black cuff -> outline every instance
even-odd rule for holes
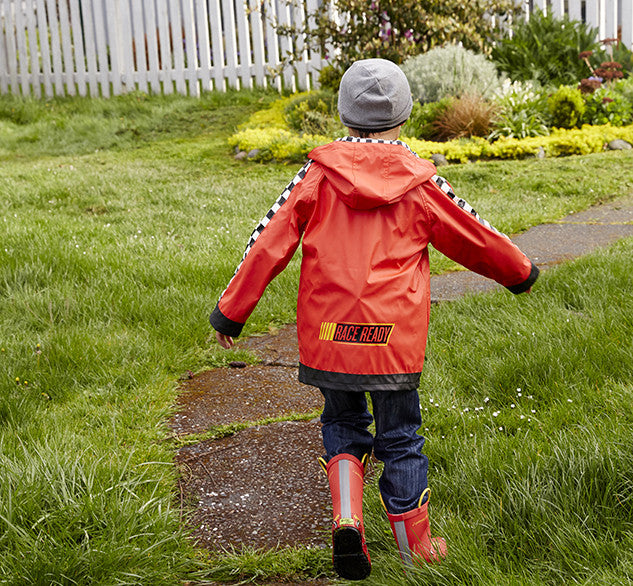
[[[215,330],[225,335],[233,337],[239,336],[244,326],[244,324],[232,320],[226,317],[220,310],[217,304],[210,316],[210,323]]]
[[[537,279],[540,271],[536,265],[532,262],[531,266],[532,266],[530,275],[525,281],[519,284],[507,287],[506,288],[514,294],[519,294],[529,290]]]

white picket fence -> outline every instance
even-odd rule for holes
[[[321,56],[305,47],[302,39],[278,34],[272,23],[303,26],[307,15],[316,9],[316,0],[0,0],[0,92],[37,96],[72,95],[108,96],[133,91],[199,95],[202,90],[224,90],[228,87],[249,89],[252,85],[308,89],[315,85],[322,62]],[[301,56],[301,60],[284,67],[284,61],[291,51]]]
[[[324,63],[320,54],[307,48],[302,38],[279,34],[274,25],[315,26],[308,17],[322,0],[0,0],[0,92],[42,97],[70,95],[111,96],[135,90],[150,93],[180,93],[198,96],[201,91],[260,86],[294,89],[308,89],[317,86],[318,73]],[[587,22],[598,28],[600,38],[621,36],[623,42],[631,48],[633,29],[633,0],[523,0],[527,18],[535,8]],[[289,66],[287,58],[291,53],[301,57]]]

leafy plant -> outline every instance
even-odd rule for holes
[[[332,65],[327,65],[320,70],[319,77],[319,84],[322,89],[336,92],[338,91],[343,72],[342,70]]]
[[[547,135],[549,131],[546,122],[548,113],[547,104],[542,91],[533,82],[512,82],[505,80],[502,89],[495,95],[494,100],[499,108],[498,114],[493,123],[493,130],[488,139],[494,140],[502,136],[516,138]]]
[[[336,96],[330,91],[324,90],[304,93],[291,98],[284,109],[284,116],[289,128],[300,133],[330,135],[342,130],[342,126],[335,117],[336,109]]]
[[[585,109],[585,103],[579,89],[568,86],[560,86],[558,90],[548,98],[548,104],[550,115],[551,126],[558,128],[562,128],[569,129],[580,125]]]
[[[501,40],[492,50],[492,58],[497,65],[498,69],[508,75],[511,79],[524,81],[535,80],[544,86],[555,85],[574,84],[591,73],[584,60],[579,58],[580,53],[597,51],[599,47],[597,40],[597,30],[587,24],[569,20],[567,17],[562,18],[546,15],[539,11],[533,11],[528,21],[519,21],[512,29],[512,37]]]
[[[424,140],[433,140],[437,138],[437,129],[434,124],[437,120],[446,110],[452,102],[453,98],[448,97],[436,102],[430,102],[423,104],[419,102],[414,102],[412,111],[408,120],[402,128],[402,136],[410,136]]]
[[[422,102],[434,102],[450,96],[460,97],[465,94],[478,94],[484,97],[489,97],[502,86],[495,65],[482,54],[477,54],[472,51],[458,45],[448,45],[408,59],[402,64],[402,68],[409,81],[414,97]]]
[[[594,125],[610,124],[614,126],[621,126],[629,124],[633,121],[633,103],[621,94],[610,88],[603,87],[590,94],[585,94],[584,98],[585,102],[585,111],[583,117],[583,123]]]

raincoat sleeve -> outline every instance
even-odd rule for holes
[[[238,336],[262,295],[266,287],[287,265],[298,247],[311,206],[310,196],[316,187],[316,177],[306,176],[310,162],[302,169],[288,186],[254,231],[251,236],[242,260],[228,286],[221,296],[210,317],[210,322],[214,329],[223,334],[230,336]]]
[[[447,181],[436,175],[427,184],[425,201],[432,225],[430,241],[435,248],[456,262],[477,273],[494,280],[516,295],[529,290],[538,277],[539,270],[523,252],[505,235],[499,232],[483,219],[463,200],[457,197]]]

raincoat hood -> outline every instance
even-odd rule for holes
[[[327,179],[338,196],[345,204],[353,209],[366,210],[398,202],[407,192],[428,180],[436,174],[436,168],[431,162],[418,158],[402,141],[381,141],[369,139],[354,140],[344,139],[313,149],[308,157],[320,164]]]

